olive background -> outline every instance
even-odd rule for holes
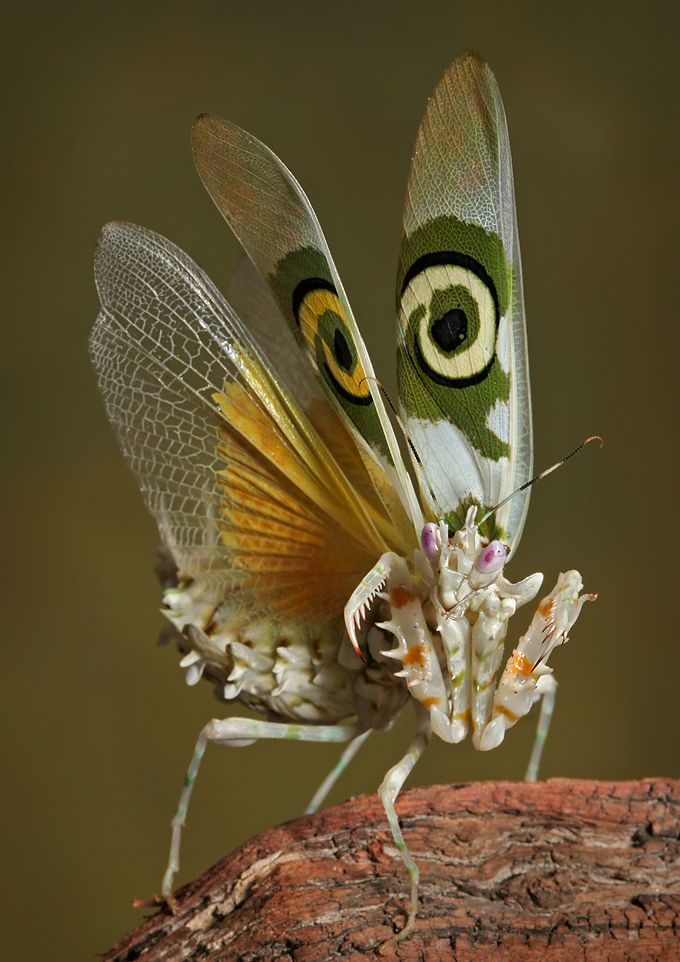
[[[551,463],[591,432],[607,437],[536,488],[522,545],[508,572],[514,580],[540,569],[552,585],[558,571],[576,565],[600,600],[586,608],[569,644],[552,658],[561,687],[542,774],[607,779],[678,774],[678,589],[677,28],[671,3],[461,3],[154,2],[6,4],[3,16],[3,236],[2,403],[3,607],[1,854],[4,958],[94,959],[139,918],[129,899],[158,892],[169,840],[169,824],[195,737],[207,719],[223,712],[207,684],[186,688],[175,651],[153,644],[162,626],[153,552],[158,537],[107,423],[87,355],[87,334],[98,310],[91,260],[98,229],[109,219],[126,219],[162,232],[192,255],[223,289],[238,248],[191,167],[188,126],[196,113],[212,110],[252,130],[280,155],[300,180],[315,206],[379,374],[393,384],[395,275],[403,195],[413,141],[427,97],[447,64],[466,47],[475,48],[490,60],[504,97],[512,141],[528,320],[537,468]],[[267,743],[243,749],[208,748],[189,816],[180,881],[187,880],[252,835],[299,813],[336,756],[336,747]],[[536,716],[519,724],[499,750],[484,756],[465,746],[432,745],[409,784],[522,777]],[[408,740],[412,718],[406,712],[390,733],[373,736],[330,799],[373,790]],[[510,624],[515,638],[529,620],[523,611]]]

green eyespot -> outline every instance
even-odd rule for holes
[[[321,278],[312,278],[302,281],[293,292],[293,313],[302,334],[320,370],[342,398],[351,404],[367,405],[372,403],[369,384],[359,359],[346,323],[343,308],[332,283]]]
[[[402,327],[412,336],[414,355],[423,373],[441,386],[464,388],[480,382],[488,375],[494,359],[499,319],[498,295],[492,278],[478,261],[466,254],[445,251],[429,254],[418,259],[406,274],[403,284],[400,309]]]

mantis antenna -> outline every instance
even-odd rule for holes
[[[516,495],[552,473],[581,451],[584,447],[593,441],[597,440],[601,449],[604,445],[604,439],[598,435],[588,437],[561,459],[526,482],[504,498],[488,511],[478,523],[478,527],[482,524],[501,507],[504,505]]]

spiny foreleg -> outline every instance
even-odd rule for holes
[[[478,747],[482,750],[489,750],[502,742],[506,730],[527,713],[542,692],[539,682],[540,678],[553,672],[547,664],[547,660],[553,649],[567,641],[569,631],[577,619],[585,602],[595,600],[596,595],[581,594],[582,582],[580,574],[573,570],[560,575],[554,589],[540,602],[528,629],[522,637],[507,663],[495,694],[491,719],[480,734]],[[551,705],[548,701],[543,722],[543,742],[550,718]],[[542,743],[537,750],[539,759]]]
[[[377,622],[376,627],[393,635],[397,641],[394,647],[380,652],[382,656],[401,662],[401,667],[394,676],[403,679],[410,695],[430,712],[433,731],[447,741],[452,741],[448,694],[435,644],[424,612],[419,580],[411,574],[406,560],[391,552],[383,555],[352,595],[345,609],[345,622],[351,641],[359,651],[357,634],[369,606],[376,597],[388,603],[390,611],[389,620]]]

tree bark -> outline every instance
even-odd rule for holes
[[[654,962],[680,959],[680,781],[658,778],[632,782],[601,782],[559,779],[536,783],[492,782],[437,786],[403,792],[397,804],[406,840],[421,869],[420,907],[415,929],[407,939],[387,951],[385,958],[424,962]],[[376,795],[362,796],[264,832],[179,891],[175,915],[163,910],[141,924],[105,956],[105,962],[179,962],[183,960],[261,962],[320,962],[377,958],[376,947],[404,923],[409,884]]]

